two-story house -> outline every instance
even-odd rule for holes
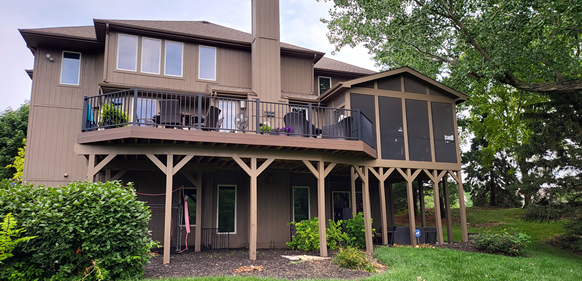
[[[321,238],[325,235],[325,221],[345,218],[355,211],[364,211],[367,249],[372,252],[372,225],[381,232],[382,244],[388,244],[389,227],[394,225],[392,183],[407,182],[410,229],[416,229],[413,207],[417,181],[430,181],[433,185],[438,242],[443,242],[439,201],[439,183],[448,174],[457,181],[460,198],[463,194],[455,105],[466,100],[466,96],[408,67],[378,73],[324,57],[324,53],[280,42],[279,5],[277,0],[253,0],[252,5],[252,34],[203,21],[94,20],[94,26],[27,29],[19,30],[35,57],[34,70],[27,70],[33,81],[24,175],[25,182],[55,186],[79,180],[117,180],[134,183],[140,199],[147,202],[153,212],[150,227],[154,239],[163,241],[165,263],[169,262],[171,248],[192,245],[196,248],[249,247],[249,259],[256,259],[256,248],[285,247],[292,234],[288,222],[319,216]],[[463,240],[467,240],[464,200],[460,200]],[[327,256],[326,240],[320,239],[321,256]],[[410,242],[415,245],[414,231],[409,231]]]

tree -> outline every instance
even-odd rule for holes
[[[14,161],[13,163],[6,166],[6,168],[13,168],[17,171],[13,174],[12,179],[17,180],[17,181],[22,183],[23,177],[24,163],[26,147],[26,139],[25,137],[22,141],[22,143],[23,147],[19,148],[18,149],[18,153],[16,157],[15,155]]]
[[[527,92],[548,93],[574,93],[582,90],[582,69],[580,63],[582,31],[582,2],[575,0],[516,0],[512,1],[496,0],[390,0],[383,1],[368,0],[334,0],[334,10],[330,10],[331,20],[322,20],[329,28],[328,37],[338,50],[345,46],[354,46],[361,43],[375,55],[375,59],[380,65],[392,68],[408,65],[432,77],[440,75],[457,89],[462,90],[468,81],[496,81]]]
[[[29,101],[24,101],[26,102],[16,110],[9,108],[1,112],[0,113],[0,179],[12,178],[16,171],[15,167],[6,167],[14,162],[14,158],[18,155],[18,150],[23,147],[22,140],[26,137],[28,124],[29,106]]]

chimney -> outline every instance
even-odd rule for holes
[[[281,99],[280,50],[280,34],[279,11],[279,0],[252,0],[252,89],[262,101],[277,102]]]

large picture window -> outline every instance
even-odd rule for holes
[[[217,223],[218,233],[227,233],[236,234],[236,208],[237,190],[236,186],[232,185],[218,185],[217,212]]]
[[[75,85],[79,85],[80,75],[80,67],[81,53],[69,52],[64,51],[62,54],[62,59],[61,72],[60,83],[62,84]]]
[[[216,81],[216,48],[212,47],[200,46],[199,51],[199,64],[198,73],[199,71],[198,78],[200,79]]]
[[[167,75],[182,77],[183,65],[183,44],[181,43],[166,41],[165,44],[165,70],[164,74]]]
[[[117,69],[124,70],[133,71],[137,71],[137,64],[138,42],[138,37],[129,35],[119,34],[118,39],[117,65]]]
[[[309,187],[305,186],[294,186],[293,189],[293,221],[298,222],[310,219],[310,202]]]
[[[143,38],[142,41],[141,66],[141,72],[146,73],[156,74],[160,74],[161,47],[161,40],[147,38]]]

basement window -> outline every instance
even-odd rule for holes
[[[199,58],[198,79],[216,81],[216,48],[204,46],[200,46],[199,51]]]
[[[323,94],[326,91],[331,88],[331,79],[332,78],[328,77],[319,76],[318,79],[319,91],[319,95]]]
[[[219,234],[224,234],[228,233],[232,234],[236,234],[236,211],[237,189],[235,185],[219,185],[218,188],[217,202],[218,200],[217,209],[217,226]]]
[[[117,62],[117,69],[122,70],[137,71],[137,65],[138,43],[138,37],[129,35],[119,34],[118,39]]]
[[[293,222],[299,222],[304,220],[308,220],[310,217],[310,205],[309,186],[293,186]]]
[[[80,67],[81,53],[63,51],[62,55],[61,74],[60,80],[60,84],[75,85],[79,85],[80,75]]]

